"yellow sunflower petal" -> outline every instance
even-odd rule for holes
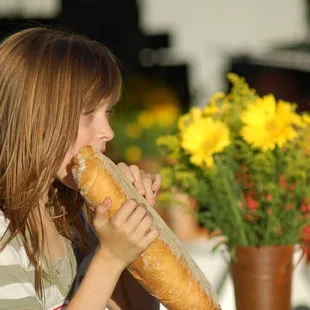
[[[244,125],[241,131],[241,135],[245,141],[252,145],[255,148],[259,148],[264,151],[273,150],[276,146],[283,147],[286,142],[296,138],[297,133],[293,126],[293,125],[297,125],[302,123],[299,117],[294,110],[294,106],[287,102],[282,101],[276,102],[274,96],[269,95],[259,99],[254,103],[249,105],[247,109],[242,113],[241,118]]]
[[[214,154],[222,152],[230,143],[230,137],[229,130],[223,122],[213,120],[210,116],[205,118],[202,118],[188,126],[181,134],[181,146],[187,153],[191,155],[191,160],[195,165],[201,166],[204,164],[210,167],[213,163],[213,159],[211,159]]]

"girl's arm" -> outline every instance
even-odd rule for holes
[[[96,207],[93,225],[98,236],[100,245],[92,260],[84,277],[78,289],[71,300],[67,308],[69,310],[77,310],[81,309],[100,310],[105,309],[110,299],[120,277],[125,268],[134,261],[158,238],[159,234],[158,230],[153,224],[152,218],[147,212],[145,206],[139,204],[134,200],[127,200],[124,204],[113,216],[110,221],[107,217],[108,210],[111,206],[111,199],[106,199],[104,204]],[[124,307],[118,309],[127,310],[131,308]],[[111,310],[119,310],[115,307],[111,307]],[[146,309],[153,309],[148,307]]]
[[[88,269],[80,285],[66,309],[71,310],[87,309],[92,310],[102,310],[106,307],[116,285],[125,266],[111,257],[107,251],[101,249],[96,252]]]

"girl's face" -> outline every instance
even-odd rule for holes
[[[77,189],[76,185],[73,178],[71,171],[72,165],[73,167],[72,157],[78,152],[80,148],[87,145],[91,145],[99,150],[104,153],[106,149],[106,143],[114,138],[114,133],[109,123],[109,116],[113,114],[113,105],[106,103],[90,115],[83,114],[80,116],[78,133],[77,138],[75,142],[71,147],[67,153],[63,162],[56,176],[58,180],[67,186],[73,189]]]

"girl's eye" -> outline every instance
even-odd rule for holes
[[[106,111],[106,115],[109,116],[113,116],[114,114],[114,109],[107,109]]]

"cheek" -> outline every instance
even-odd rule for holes
[[[92,144],[92,140],[94,136],[94,134],[93,130],[91,126],[80,126],[79,129],[77,137],[75,141],[68,151],[60,168],[56,176],[58,180],[59,180],[66,185],[71,188],[75,189],[75,185],[71,172],[72,164],[73,166],[72,158],[79,150],[81,147],[90,144]]]
[[[89,127],[80,126],[78,133],[77,138],[73,146],[72,145],[72,150],[73,154],[77,153],[79,149],[83,146],[90,144],[92,144],[92,140],[94,139],[95,133],[92,127],[89,126]]]
[[[56,178],[61,182],[67,186],[73,189],[77,189],[74,181],[73,178],[71,171],[73,165],[72,158],[74,154],[72,147],[67,153],[62,164],[60,169],[59,170],[56,175]]]

